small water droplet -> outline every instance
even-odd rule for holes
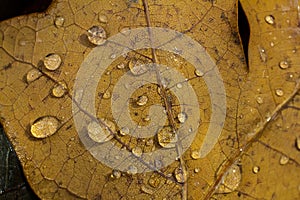
[[[160,179],[156,177],[151,177],[148,182],[150,186],[154,187],[152,188],[157,188],[160,184]]]
[[[230,193],[237,189],[241,181],[241,172],[239,166],[238,166],[235,164],[231,166],[229,170],[224,176],[222,181],[221,184],[220,184],[217,192],[220,193]]]
[[[88,38],[91,43],[95,45],[101,45],[105,43],[106,41],[106,31],[100,26],[92,26],[89,30],[88,28],[87,34],[88,32]]]
[[[55,70],[60,66],[62,61],[60,56],[57,54],[48,54],[44,59],[44,65],[46,68],[47,69],[52,71]]]
[[[59,125],[60,124],[58,119],[54,117],[50,116],[46,116],[38,119],[31,125],[31,129],[30,130],[33,137],[38,138],[45,138],[52,135],[58,131]]]
[[[197,173],[201,170],[199,168],[195,168],[194,171],[196,173]]]
[[[284,165],[288,163],[289,162],[289,158],[286,156],[282,155],[279,162],[281,165]]]
[[[181,83],[177,83],[176,86],[179,90],[180,89],[183,87]]]
[[[112,178],[116,178],[116,179],[120,178],[122,174],[121,173],[119,170],[113,170],[111,176]]]
[[[274,47],[274,43],[272,41],[270,44],[271,47]]]
[[[187,119],[187,114],[184,112],[180,112],[182,113],[179,113],[177,117],[180,123],[184,123]]]
[[[277,96],[281,97],[285,94],[284,93],[282,89],[276,89],[275,93],[276,93]]]
[[[264,102],[262,97],[258,96],[257,95],[256,100],[258,104],[262,104]]]
[[[143,121],[147,122],[150,121],[150,116],[145,116],[147,117],[143,118]]]
[[[61,16],[57,16],[59,17],[56,17],[54,22],[56,27],[62,27],[64,23],[65,19]]]
[[[128,167],[127,173],[133,175],[135,175],[136,174],[138,170],[136,166],[134,166],[132,165]]]
[[[165,148],[172,148],[176,146],[177,139],[177,135],[173,133],[172,129],[169,127],[165,127],[163,128],[159,131],[157,135],[158,139],[158,141],[160,145],[161,146]]]
[[[122,63],[116,66],[118,67],[116,68],[120,69],[124,69],[125,67],[124,63]]]
[[[287,69],[289,67],[289,63],[286,61],[283,61],[279,62],[279,67],[282,69]]]
[[[132,149],[132,153],[136,156],[139,157],[141,157],[141,156],[143,152],[141,147],[136,147]]]
[[[111,97],[111,93],[109,91],[105,91],[105,92],[102,97],[105,99],[109,99]]]
[[[26,79],[28,84],[29,83],[34,81],[43,75],[42,74],[39,70],[38,70],[34,68],[32,69],[31,70],[27,72]]]
[[[258,166],[254,166],[252,169],[253,173],[257,174],[260,170],[260,167]]]
[[[147,147],[148,146],[152,146],[154,143],[153,139],[148,139],[146,142]]]
[[[115,133],[115,124],[111,121],[105,119],[101,119],[104,124],[103,126],[100,122],[94,121],[90,122],[87,127],[89,137],[94,141],[100,143],[102,143],[110,140],[114,137],[112,133],[111,135],[111,132]]]
[[[266,17],[265,15],[265,20],[267,23],[272,25],[275,24],[275,18],[271,15],[267,15]]]
[[[136,76],[146,73],[148,70],[147,66],[141,61],[139,60],[132,59],[129,63],[128,65],[130,70],[132,74]]]
[[[262,62],[266,62],[267,60],[267,55],[264,48],[260,47],[259,48],[260,58]]]
[[[195,75],[199,77],[201,77],[205,74],[203,72],[197,69],[197,70],[194,71]]]
[[[199,150],[194,150],[193,152],[192,150],[191,156],[194,160],[195,158],[195,160],[200,158]]]
[[[184,183],[186,181],[187,175],[186,171],[181,168],[176,168],[174,172],[174,175],[177,181],[177,182],[182,183]]]
[[[300,137],[299,135],[296,139],[296,147],[299,151],[300,149]]]
[[[60,82],[59,84],[55,86],[52,90],[52,95],[55,97],[59,97],[57,98],[63,97],[67,90],[67,87],[65,83],[64,82]]]
[[[111,59],[115,59],[116,57],[116,53],[115,55],[114,53],[110,55],[110,57]]]
[[[138,98],[138,99],[136,103],[137,105],[142,106],[146,105],[148,101],[148,97],[144,95],[143,95],[139,97]]]
[[[122,127],[120,130],[120,134],[124,136],[129,134],[130,131],[128,127]]]
[[[108,19],[106,15],[102,14],[100,14],[98,18],[100,22],[105,23],[109,22],[108,21]]]

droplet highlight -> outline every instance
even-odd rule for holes
[[[38,138],[45,138],[50,136],[57,132],[58,129],[60,124],[59,120],[55,117],[50,116],[46,116],[38,119],[32,124],[30,130],[33,137]]]

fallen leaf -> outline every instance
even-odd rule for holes
[[[295,147],[296,132],[299,132],[299,70],[297,52],[299,48],[299,1],[259,2],[241,1],[250,25],[249,64],[247,68],[237,32],[237,1],[148,1],[64,1],[54,2],[45,13],[20,16],[0,23],[1,66],[0,91],[1,121],[9,138],[12,142],[31,186],[41,199],[194,199],[233,199],[239,197],[260,199],[296,199],[299,195],[299,150]],[[112,60],[96,84],[95,108],[96,116],[84,110],[94,104],[80,100],[82,96],[88,96],[90,85],[80,92],[76,86],[82,66],[95,62],[97,55],[93,49],[102,49],[89,42],[87,30],[94,26],[101,26],[106,32],[106,48],[100,53],[107,56],[101,61]],[[183,33],[180,37],[188,36],[203,47],[203,57],[193,63],[200,63],[202,71],[185,59],[188,54],[193,55],[196,47],[176,46],[178,35],[173,35],[174,40],[159,44],[161,49],[146,48],[135,50],[129,49],[147,37],[155,37],[155,30],[147,32],[140,31],[136,38],[130,38],[137,28],[151,26],[171,29]],[[86,114],[81,123],[103,118],[111,123],[98,122],[114,137],[103,145],[113,144],[119,150],[117,155],[113,149],[98,152],[99,145],[89,137],[84,125],[78,132],[76,117],[81,113]],[[43,116],[52,116],[60,122],[56,132],[43,139],[34,138],[30,131],[31,125]],[[158,73],[158,83],[145,82],[145,65],[157,69],[152,63],[168,66]],[[126,46],[124,52],[109,53],[114,44],[109,40],[122,33],[122,38],[129,38],[131,43]],[[44,59],[50,54],[58,54],[62,62],[57,70],[49,71],[44,65]],[[151,152],[169,149],[173,147],[174,154],[164,154],[153,162],[147,162],[147,156],[151,157]],[[163,144],[169,143],[168,148],[162,148],[153,128],[165,128]],[[195,130],[177,132],[189,122],[198,124]],[[65,91],[57,98],[51,91],[62,83]],[[115,163],[127,153],[127,158],[113,169],[101,161]],[[129,85],[117,83],[126,75],[136,81]],[[193,94],[192,87],[198,104],[182,104],[182,99],[193,99]],[[28,81],[27,76],[34,68],[42,74]],[[87,83],[99,74],[94,71],[82,71],[91,75]],[[130,94],[127,104],[119,104],[119,99]],[[151,130],[146,138],[139,138],[140,134],[144,134],[144,127]],[[123,131],[132,120],[135,124],[128,133]],[[283,166],[280,162],[282,156],[289,159]],[[173,159],[167,166],[160,160]],[[194,131],[196,136],[190,145],[189,140]],[[253,174],[253,168],[259,166],[259,172]],[[118,108],[118,117],[114,116],[114,108]],[[224,122],[217,120],[222,118],[222,114],[227,117]],[[171,46],[173,50],[167,51],[163,49]],[[213,118],[216,111],[220,118]],[[119,126],[123,120],[127,126]],[[188,108],[183,114],[181,107]],[[123,167],[128,167],[126,171],[120,171]],[[220,86],[224,85],[224,95]],[[182,74],[174,78],[175,73]],[[99,162],[97,156],[103,158]],[[134,67],[128,67],[134,62]],[[146,172],[140,173],[140,168]],[[84,138],[79,137],[86,133]]]

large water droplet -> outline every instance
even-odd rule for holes
[[[241,181],[241,172],[239,166],[238,166],[234,164],[234,165],[231,166],[229,170],[224,176],[222,181],[221,184],[220,184],[217,192],[220,193],[230,193],[237,189]]]
[[[182,183],[184,183],[186,181],[187,177],[187,175],[186,170],[185,170],[181,168],[176,168],[174,172],[174,175],[177,181],[177,182]]]
[[[130,70],[133,75],[137,76],[143,74],[148,71],[148,69],[146,65],[141,61],[139,60],[133,59],[129,62],[129,66],[128,64]]]
[[[177,135],[174,133],[173,132],[171,128],[169,127],[165,127],[163,128],[159,131],[157,135],[159,144],[163,147],[166,148],[172,148],[176,146],[177,139]]]
[[[101,45],[105,43],[106,41],[106,31],[100,26],[92,26],[89,30],[88,28],[87,34],[88,32],[88,38],[91,43],[95,45]]]
[[[285,94],[284,93],[282,89],[276,89],[275,93],[276,93],[277,96],[281,97]]]
[[[52,95],[55,97],[59,97],[57,98],[63,97],[67,90],[67,86],[64,82],[60,82],[59,84],[55,86],[52,90]]]
[[[27,83],[33,82],[35,80],[39,78],[42,74],[40,71],[34,68],[29,71],[28,72],[26,76],[26,79]]]
[[[265,20],[267,23],[272,25],[275,24],[275,18],[271,15],[267,15],[266,17],[265,15]]]
[[[55,70],[60,66],[62,61],[60,56],[57,54],[48,54],[44,59],[44,65],[46,68],[47,69],[52,71]]]
[[[46,116],[38,119],[31,125],[31,129],[30,130],[33,137],[38,138],[45,138],[50,136],[57,132],[59,125],[60,124],[58,119],[54,117],[50,116]]]
[[[65,19],[63,17],[59,16],[57,17],[56,17],[54,22],[56,27],[62,27],[64,23]]]
[[[94,121],[90,122],[87,127],[89,137],[94,141],[100,143],[102,143],[110,140],[114,137],[112,133],[111,135],[111,132],[115,133],[115,124],[111,121],[105,119],[101,119],[104,124],[103,126],[100,122]]]
[[[136,105],[142,106],[146,105],[148,101],[148,97],[144,95],[143,95],[139,97],[138,98],[138,99],[136,103],[138,104]]]
[[[289,63],[286,61],[283,61],[279,62],[279,67],[282,69],[287,69],[289,67]]]

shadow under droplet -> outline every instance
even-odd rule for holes
[[[80,34],[79,41],[80,43],[85,46],[90,48],[94,48],[96,45],[90,43],[88,39],[88,36],[86,34],[82,34],[81,36]]]

